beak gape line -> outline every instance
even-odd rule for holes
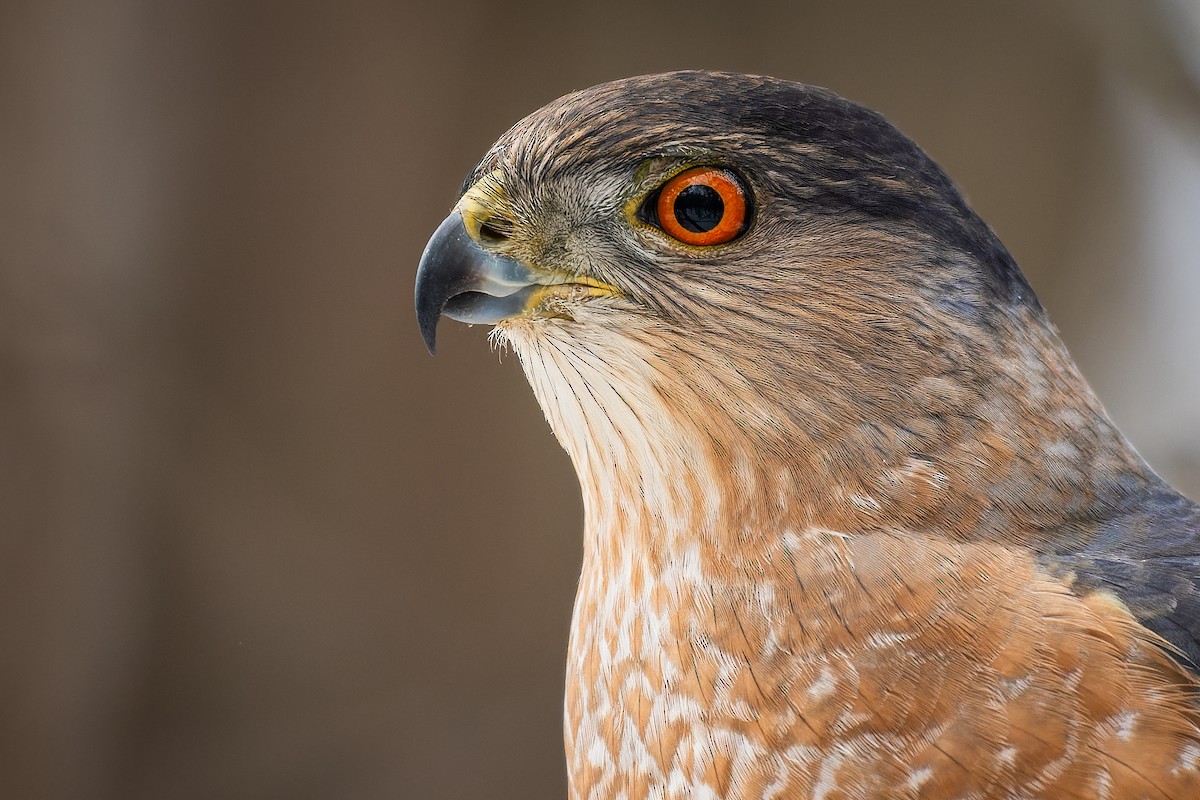
[[[415,306],[420,330],[430,353],[435,354],[437,324],[442,315],[471,324],[493,324],[521,313],[528,305],[539,284],[531,270],[518,261],[486,250],[469,235],[461,213],[455,210],[441,223],[427,244],[418,267],[415,291]]]

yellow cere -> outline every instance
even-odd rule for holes
[[[509,203],[501,172],[496,170],[477,181],[460,199],[454,209],[462,215],[468,233],[476,242],[480,241],[480,230],[484,223],[501,212],[508,210]]]

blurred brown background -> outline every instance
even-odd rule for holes
[[[1154,465],[1195,496],[1200,493],[1200,95],[1200,19],[1191,0],[925,2],[651,3],[290,3],[9,2],[0,7],[0,798],[562,798],[560,711],[566,633],[580,552],[578,488],[514,362],[501,363],[476,330],[446,323],[437,361],[425,355],[411,311],[413,272],[424,240],[446,213],[468,168],[513,121],[563,92],[615,77],[681,67],[729,68],[824,84],[884,112],[944,164],[1013,250],[1109,408]]]

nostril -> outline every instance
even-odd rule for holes
[[[492,217],[484,221],[479,228],[479,237],[486,242],[494,244],[499,244],[504,242],[510,238],[512,231],[512,223],[502,218]]]

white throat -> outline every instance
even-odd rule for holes
[[[579,477],[585,509],[588,551],[598,544],[593,537],[640,533],[660,537],[668,533],[693,534],[714,524],[722,502],[712,459],[699,440],[697,424],[687,418],[683,399],[669,397],[661,389],[662,377],[657,357],[649,347],[625,336],[606,339],[603,349],[565,333],[554,324],[533,326],[506,326],[497,337],[514,345],[528,380],[555,435],[570,456]]]

